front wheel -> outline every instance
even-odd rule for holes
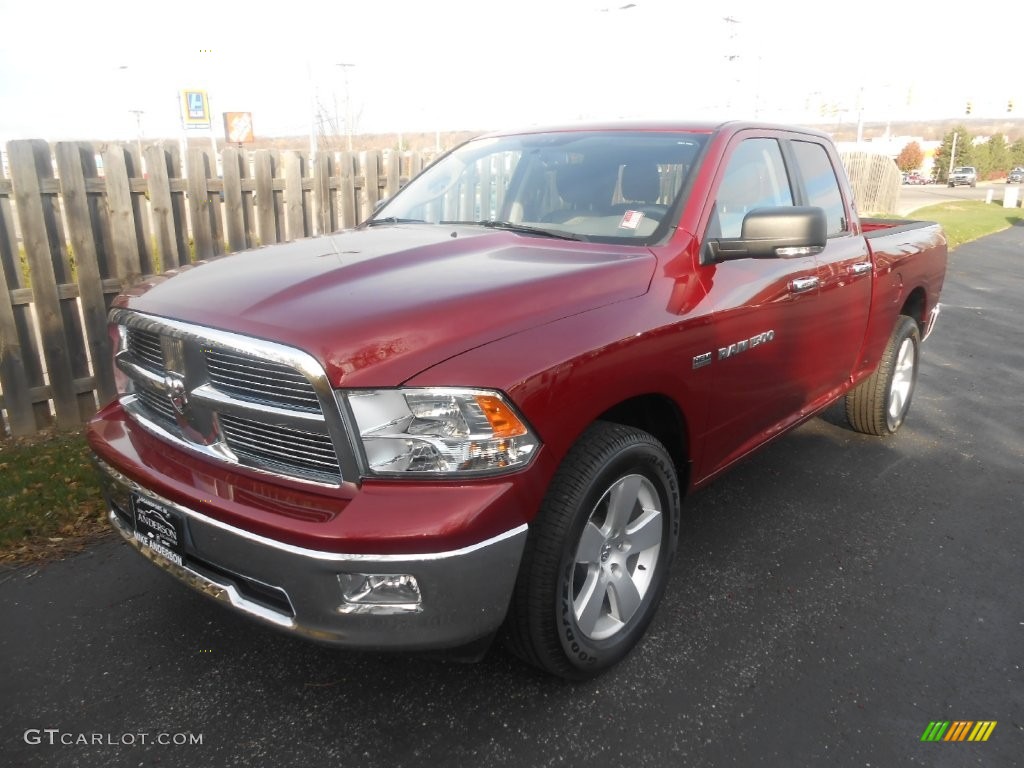
[[[848,420],[853,429],[859,432],[880,436],[893,435],[902,424],[908,412],[916,384],[920,351],[920,330],[917,323],[910,317],[901,315],[890,337],[878,367],[874,373],[846,395],[846,411]]]
[[[583,434],[556,474],[530,532],[507,623],[505,644],[524,660],[554,674],[571,679],[585,679],[598,674],[622,659],[644,634],[664,590],[677,543],[680,514],[680,492],[673,462],[664,447],[652,435],[634,428],[598,421]]]

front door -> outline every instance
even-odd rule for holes
[[[697,476],[708,476],[740,457],[776,431],[805,406],[812,395],[805,369],[810,363],[803,356],[802,339],[818,313],[819,266],[812,255],[793,258],[742,259],[701,266],[701,280],[708,288],[708,299],[715,308],[713,320],[715,343],[706,366],[713,383],[702,462]],[[786,169],[779,136],[760,134],[746,138],[740,133],[727,150],[724,164],[717,174],[715,199],[703,239],[740,236],[743,216],[756,208],[794,205],[796,197]]]

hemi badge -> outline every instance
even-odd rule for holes
[[[712,361],[712,352],[707,352],[693,357],[693,361],[692,365],[694,370],[710,365]]]

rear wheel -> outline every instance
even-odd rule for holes
[[[894,434],[902,424],[909,410],[917,378],[920,347],[920,331],[916,322],[910,317],[900,316],[887,344],[878,368],[872,375],[846,395],[846,411],[848,420],[855,431],[881,436]]]
[[[668,572],[677,544],[681,499],[673,462],[664,447],[646,431],[600,421],[589,428],[566,457],[547,494],[530,533],[508,619],[506,641],[511,650],[525,660],[552,673],[572,679],[582,679],[596,675],[622,659],[644,634],[667,582]]]

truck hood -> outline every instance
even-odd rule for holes
[[[305,350],[320,361],[334,386],[393,386],[452,356],[507,335],[646,292],[653,275],[656,257],[646,248],[573,242],[474,227],[394,225],[385,227],[350,231],[215,258],[204,264],[136,287],[119,300],[120,305],[143,312],[274,341]]]

